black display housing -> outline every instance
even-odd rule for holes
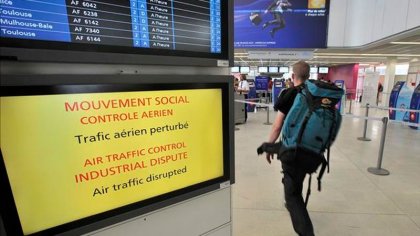
[[[129,64],[148,65],[199,66],[233,66],[233,1],[227,0],[221,0],[221,52],[217,53],[177,50],[129,47],[79,43],[72,43],[53,41],[33,40],[13,38],[0,37],[0,58],[3,60],[10,60],[40,62],[60,62],[83,63]]]
[[[79,235],[121,222],[144,214],[224,187],[235,182],[234,160],[233,83],[230,76],[209,76],[201,75],[198,79],[196,76],[174,75],[169,77],[164,75],[3,75],[1,81],[0,96],[19,96],[88,93],[119,92],[165,90],[214,88],[221,89],[222,93],[223,159],[223,176],[193,185],[171,192],[121,207],[113,209],[91,216],[41,231],[32,235]],[[23,235],[23,233],[2,154],[0,148],[0,210],[1,222],[0,232],[4,231],[8,235]],[[65,198],[62,203],[65,204]]]

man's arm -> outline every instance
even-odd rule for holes
[[[277,5],[277,1],[273,1],[267,8],[264,12],[266,15],[269,11],[273,10],[271,9]]]
[[[271,143],[275,143],[279,136],[282,128],[285,116],[281,111],[278,111],[270,133],[268,142]],[[271,160],[273,159],[273,154],[271,154],[267,153],[266,158],[269,164],[271,164]]]
[[[292,5],[289,1],[285,1],[285,2],[280,3],[280,7],[285,8],[291,7]]]

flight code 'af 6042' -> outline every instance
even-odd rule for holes
[[[68,3],[72,6],[81,6],[86,8],[97,9],[97,4],[93,2],[85,1],[73,0]]]

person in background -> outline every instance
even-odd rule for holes
[[[273,80],[270,76],[269,78],[268,85],[268,90],[271,91],[273,86]]]
[[[244,95],[245,99],[248,99],[248,95],[250,88],[249,89],[249,84],[246,79],[246,75],[241,74],[240,79],[240,81],[237,88],[237,93]],[[247,105],[245,102],[245,123],[247,120]]]
[[[377,94],[376,105],[378,106],[379,102],[380,98],[379,100],[381,94],[383,91],[383,87],[381,83],[379,81],[378,86]]]
[[[304,202],[302,195],[303,182],[306,175],[305,169],[302,164],[306,162],[314,162],[315,158],[316,158],[304,150],[299,149],[290,151],[284,153],[279,157],[282,164],[283,174],[284,175],[282,180],[284,187],[284,191],[287,211],[289,211],[294,229],[297,234],[303,236],[314,236],[313,226]],[[285,90],[280,95],[274,107],[278,111],[270,133],[268,141],[270,143],[275,143],[279,136],[283,126],[284,121],[290,110],[298,93],[304,84],[304,83],[309,77],[309,66],[305,61],[300,61],[293,65],[293,73],[292,75],[294,86]],[[267,153],[266,158],[270,165],[274,155]]]
[[[237,90],[239,84],[239,80],[241,80],[237,77],[235,76],[233,77],[234,79],[234,91],[238,91]]]
[[[293,88],[294,86],[294,85],[291,78],[288,78],[286,81],[286,88]]]
[[[273,98],[272,99],[272,94],[273,80],[270,76],[269,78],[268,85],[268,89],[269,101],[271,102]]]

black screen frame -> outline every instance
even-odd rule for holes
[[[250,73],[250,67],[248,66],[240,66],[240,73],[242,74],[246,74]],[[242,68],[246,68],[248,69],[245,69],[245,71],[242,70]]]
[[[0,38],[0,58],[10,60],[38,62],[63,62],[86,63],[125,64],[162,65],[219,66],[233,66],[233,1],[229,0],[221,0],[221,53],[217,53],[159,49],[129,47],[79,43],[73,43],[39,40],[34,40],[11,38]],[[220,60],[229,62],[227,63],[219,63]]]
[[[267,66],[259,66],[258,69],[258,73],[269,73],[268,68]],[[265,68],[265,71],[260,71],[260,68]]]
[[[268,73],[279,73],[279,67],[277,66],[269,66],[268,69]],[[272,68],[278,68],[274,71],[271,71]]]
[[[318,73],[321,74],[328,74],[329,72],[329,67],[325,66],[322,66],[318,67]],[[321,72],[322,69],[323,72]],[[325,71],[326,69],[326,73]]]
[[[318,67],[310,67],[310,73],[318,73]],[[314,69],[316,70],[311,70]]]
[[[152,75],[79,75],[75,76],[67,75],[22,75],[18,76],[8,75],[1,78],[0,96],[25,96],[82,93],[93,93],[144,91],[215,88],[221,89],[222,93],[223,159],[223,176],[206,181],[161,195],[91,216],[50,228],[30,235],[73,235],[86,233],[142,215],[150,212],[221,188],[227,183],[231,184],[235,183],[234,170],[234,148],[233,101],[233,81],[230,76],[200,76],[199,82],[195,76],[171,76],[170,81],[168,76]],[[23,235],[16,207],[2,154],[0,148],[0,189],[2,194],[0,202],[0,215],[3,220],[5,230],[7,235]]]
[[[286,66],[281,66],[279,67],[278,68],[278,73],[289,73],[290,72],[290,68]],[[287,72],[281,71],[282,68],[287,68]]]

